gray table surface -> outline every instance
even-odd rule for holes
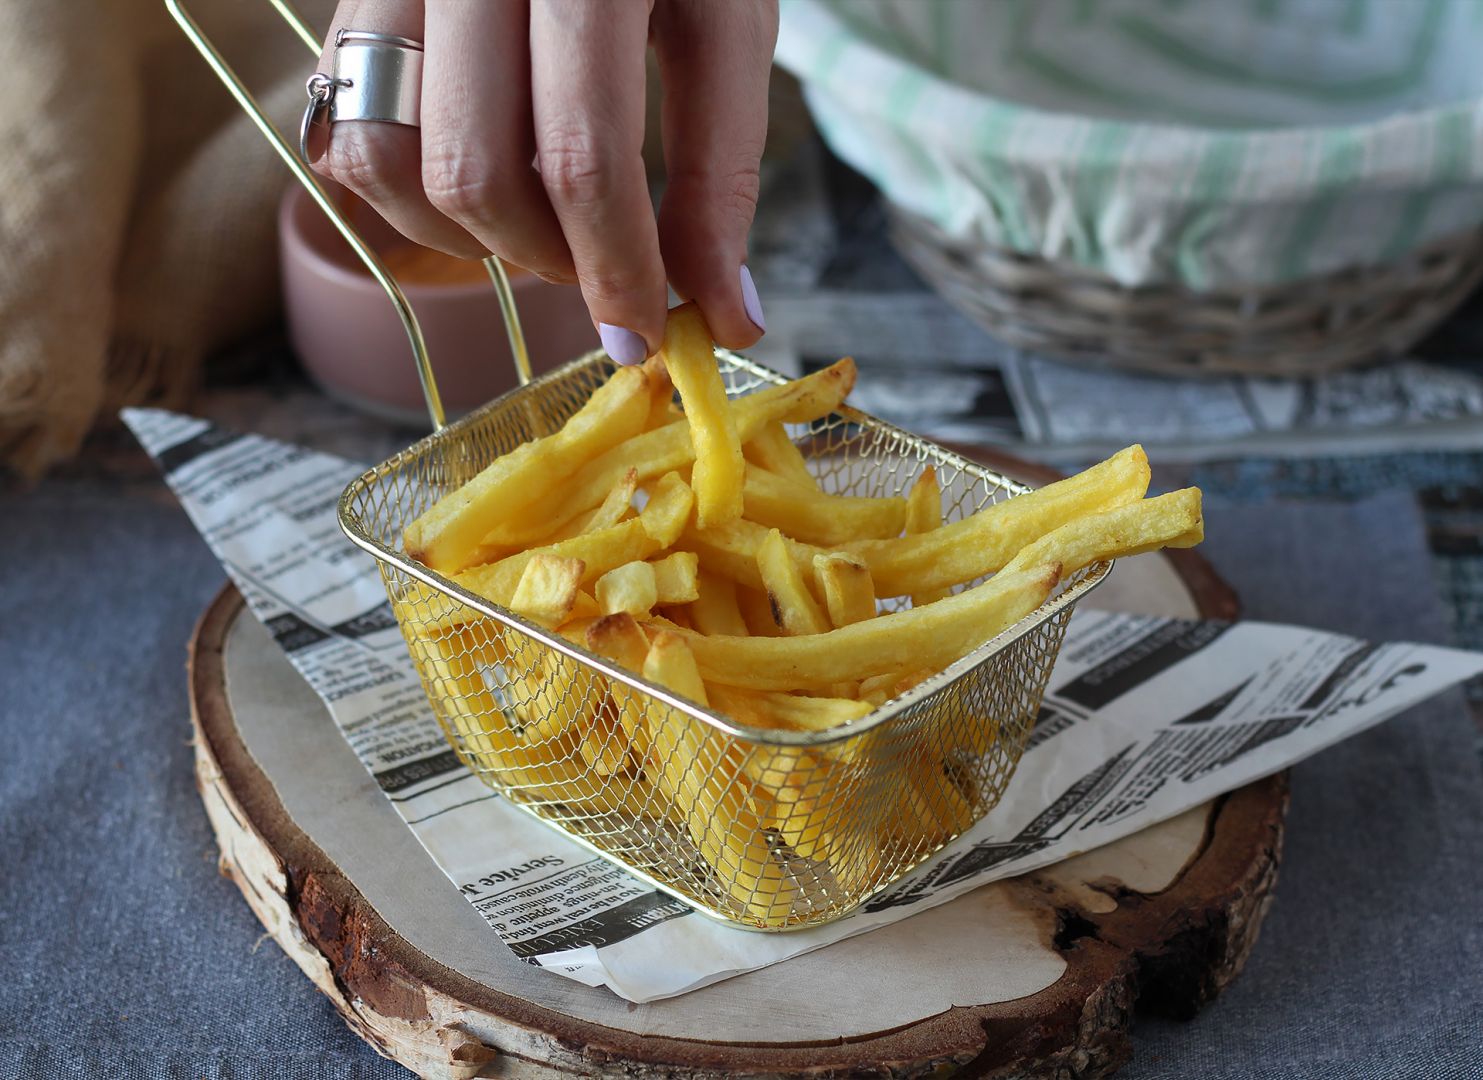
[[[223,580],[219,569],[167,492],[135,463],[105,476],[83,472],[28,493],[0,492],[0,717],[7,739],[0,767],[0,1077],[205,1077],[237,1080],[406,1076],[359,1041],[262,931],[233,886],[216,874],[213,842],[193,786],[184,668],[185,644],[195,619]],[[1483,863],[1483,782],[1462,697],[1454,692],[1298,766],[1278,897],[1245,974],[1201,1016],[1189,1023],[1140,1020],[1126,1077],[1483,1077]],[[1210,505],[1208,555],[1242,594],[1249,616],[1313,624],[1363,635],[1440,642],[1448,640],[1414,499],[1401,493],[1361,501]]]

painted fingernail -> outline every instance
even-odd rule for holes
[[[749,318],[759,330],[766,332],[766,323],[759,297],[753,278],[747,266],[743,264],[740,268],[740,283],[745,312]]]
[[[643,338],[634,332],[621,326],[600,322],[598,327],[601,341],[605,350],[612,359],[621,365],[632,365],[640,363],[647,358],[647,346]]]

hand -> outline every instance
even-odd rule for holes
[[[318,70],[331,71],[334,36],[341,27],[408,37],[425,42],[420,129],[388,123],[347,121],[335,124],[315,169],[359,194],[410,240],[465,258],[497,255],[552,282],[578,283],[610,355],[631,364],[656,351],[662,339],[669,282],[680,296],[697,301],[718,344],[740,349],[757,341],[766,326],[745,262],[766,127],[768,73],[777,27],[777,0],[341,0]],[[653,40],[664,87],[662,131],[668,182],[656,222],[642,160],[646,47]]]

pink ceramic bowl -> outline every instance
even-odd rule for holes
[[[327,218],[298,184],[289,187],[280,205],[279,225],[282,280],[290,341],[312,378],[329,394],[374,415],[422,426],[428,421],[411,348],[392,304]],[[517,380],[497,300],[487,276],[478,264],[464,264],[410,245],[364,204],[342,191],[335,192],[359,232],[390,264],[420,322],[445,408],[450,415],[465,412],[516,386]],[[529,274],[512,272],[512,284],[535,371],[546,370],[600,346],[578,288],[548,284]]]

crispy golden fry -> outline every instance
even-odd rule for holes
[[[637,616],[647,616],[658,602],[656,578],[653,566],[646,562],[631,562],[610,571],[597,580],[595,588],[597,602],[604,615],[625,612]]]
[[[818,482],[808,469],[803,454],[789,437],[782,423],[777,420],[764,425],[743,448],[744,455],[748,461],[777,476],[807,488],[818,491]]]
[[[650,410],[644,426],[645,431],[684,419],[683,415],[674,405],[674,386],[661,355],[656,354],[645,361],[642,367],[647,376],[650,395]]]
[[[674,626],[684,629],[693,630],[695,628],[689,614],[689,604],[683,605],[660,606],[654,613],[656,618],[665,620]]]
[[[876,601],[873,582],[868,567],[857,557],[842,552],[815,556],[813,562],[814,576],[818,591],[823,593],[830,623],[836,628],[873,618],[876,614]]]
[[[548,628],[557,626],[569,619],[574,608],[586,566],[582,560],[538,552],[525,566],[509,605],[512,610]]]
[[[766,591],[775,624],[787,635],[820,635],[831,628],[829,622],[809,591],[805,580],[798,570],[779,531],[773,528],[759,547],[757,555],[758,569]]]
[[[582,735],[579,749],[584,759],[598,776],[606,777],[621,772],[628,766],[628,741],[613,710],[601,709],[594,714]]]
[[[453,582],[474,593],[507,607],[527,564],[539,553],[581,560],[584,564],[583,585],[588,585],[613,568],[657,553],[663,546],[646,531],[642,517],[542,548],[511,555],[499,562],[467,570],[453,576]],[[464,615],[450,615],[450,622],[462,621]]]
[[[443,497],[407,527],[404,538],[407,553],[433,569],[449,574],[469,567],[485,535],[503,521],[517,519],[561,480],[589,460],[623,444],[640,431],[649,411],[648,378],[640,368],[627,368],[615,373],[558,432],[522,445],[499,458],[466,483]],[[601,487],[604,494],[612,485],[611,481]]]
[[[770,599],[764,591],[746,586],[736,585],[735,590],[739,611],[743,619],[746,635],[761,637],[784,637],[784,632],[776,620]]]
[[[630,438],[581,466],[566,484],[569,502],[595,507],[629,467],[638,468],[641,482],[691,465],[695,458],[688,425],[670,424]],[[769,387],[729,403],[738,437],[746,442],[768,421],[808,422],[830,414],[841,404],[854,385],[856,374],[854,362],[846,358],[823,370],[781,386]],[[524,514],[538,521],[539,514]]]
[[[695,502],[693,491],[677,473],[665,474],[651,489],[648,501],[638,518],[647,533],[662,550],[672,546],[688,525]]]
[[[699,599],[698,570],[698,558],[693,552],[675,552],[662,559],[654,560],[651,564],[655,578],[659,605],[672,605],[689,604]]]
[[[992,504],[976,514],[927,533],[888,540],[859,541],[844,545],[844,549],[861,557],[870,568],[879,596],[896,596],[945,588],[999,570],[1025,546],[1074,519],[1141,500],[1149,482],[1148,458],[1137,444],[1083,472],[1030,493]]]
[[[702,530],[692,524],[676,542],[681,549],[696,552],[703,566],[753,590],[766,591],[757,563],[758,551],[770,532],[768,528],[744,518],[725,526]],[[822,548],[794,541],[784,536],[784,543],[804,581],[812,580],[814,556],[827,553]]]
[[[832,697],[819,697],[770,691],[748,690],[717,683],[708,685],[708,693],[716,706],[726,713],[746,720],[751,726],[774,729],[822,732],[861,719],[873,710],[873,706],[865,701]]]
[[[702,569],[698,573],[699,596],[689,609],[694,630],[710,635],[746,636],[749,632],[738,605],[736,584],[731,579]]]
[[[579,590],[566,620],[561,626],[561,630],[565,633],[574,622],[592,620],[600,617],[602,613],[593,594],[585,590]]]
[[[744,461],[734,413],[729,409],[726,389],[715,358],[710,330],[696,305],[687,303],[669,312],[660,353],[682,401],[695,454],[692,485],[695,491],[697,518],[702,527],[723,524],[741,517]]]
[[[940,669],[967,654],[1035,609],[1046,599],[1059,580],[1059,566],[1048,566],[1011,574],[1001,574],[976,587],[927,606],[889,614],[824,633],[788,639],[710,637],[678,631],[689,644],[706,681],[763,690],[789,690],[817,687],[913,667]]]
[[[904,531],[908,535],[919,535],[931,532],[942,525],[941,492],[935,467],[929,464],[916,479],[907,497],[907,511]],[[911,597],[913,606],[923,606],[950,594],[947,588],[916,592]]]
[[[882,498],[826,495],[752,465],[746,471],[743,492],[745,518],[765,526],[778,528],[793,540],[833,547],[857,539],[896,537],[902,530],[906,514],[906,501],[900,497]]]
[[[632,672],[641,672],[649,647],[647,638],[631,615],[624,613],[601,618],[586,631],[586,643],[589,650],[613,661]],[[617,681],[611,681],[608,690],[618,723],[633,745],[640,761],[647,760],[650,744],[645,718],[645,700],[638,691]]]
[[[660,630],[655,632],[646,654],[641,671],[646,679],[664,686],[678,694],[701,705],[708,705],[708,696],[693,655],[683,639],[668,631]]]
[[[906,671],[891,671],[862,680],[858,692],[859,699],[868,703],[875,707],[879,707],[931,677],[932,671],[923,668]]]
[[[1145,553],[1167,547],[1183,548],[1195,546],[1203,540],[1202,498],[1200,489],[1191,487],[1069,522],[1022,549],[1004,569],[1008,571],[1048,561],[1061,562],[1064,574],[1069,575],[1095,562]]]
[[[455,574],[452,581],[473,593],[507,606],[528,562],[540,553],[582,560],[585,567],[582,584],[588,585],[607,572],[628,562],[642,561],[671,545],[689,521],[694,496],[677,474],[669,474],[655,484],[647,504],[636,518],[544,547],[511,555],[497,562]],[[440,628],[466,621],[468,613],[449,600],[440,601],[446,613],[434,624]]]
[[[657,786],[687,810],[687,824],[691,837],[731,897],[743,904],[748,915],[767,923],[783,922],[791,907],[797,887],[770,851],[743,766],[746,755],[739,746],[715,735],[688,718],[669,710],[652,731]],[[656,631],[643,667],[644,677],[697,703],[708,705],[707,692],[694,660],[684,641],[672,632]]]
[[[633,512],[632,501],[638,487],[638,473],[636,469],[629,469],[596,509],[578,515],[573,521],[557,530],[554,540],[560,540],[610,527],[619,523]]]
[[[437,697],[453,712],[445,718],[461,738],[466,753],[476,758],[477,768],[520,794],[536,797],[550,787],[579,780],[583,767],[574,754],[586,716],[585,704],[593,699],[586,694],[556,694],[553,688],[561,679],[590,680],[591,675],[576,667],[558,669],[556,662],[566,658],[518,633],[490,637],[487,627],[470,627],[449,635],[418,637],[412,650],[425,679],[440,688]],[[504,690],[514,716],[507,714],[486,684],[484,672],[506,671]]]
[[[557,542],[617,524],[633,513],[632,500],[638,486],[637,470],[630,469],[613,487],[598,508],[589,508],[572,505],[569,499],[552,510],[550,523],[513,531],[504,524],[493,529],[482,539],[477,555],[478,563],[492,562],[522,548]]]

